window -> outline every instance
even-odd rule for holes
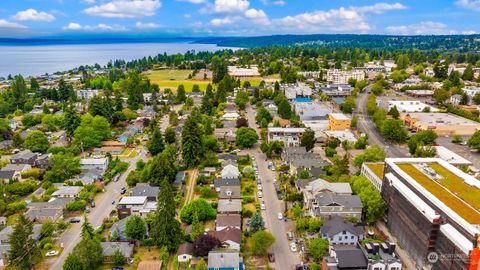
[[[342,240],[342,236],[341,236],[338,237],[340,242]]]
[[[354,239],[354,236],[351,236],[351,239]]]
[[[345,229],[342,233],[343,234],[345,235],[346,233]]]

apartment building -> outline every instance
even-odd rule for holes
[[[300,140],[301,136],[305,130],[305,128],[288,128],[270,127],[272,128],[268,128],[268,140],[269,142],[274,141],[283,141],[285,146],[286,147],[293,147],[300,146]]]
[[[363,80],[365,79],[365,75],[364,71],[360,70],[355,70],[345,71],[334,69],[332,70],[328,70],[327,75],[327,82],[333,84],[348,84],[348,83],[350,79],[354,79],[358,81]]]

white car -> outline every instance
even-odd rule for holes
[[[258,190],[261,191],[262,191],[263,188],[261,184],[258,184]]]
[[[278,218],[279,220],[283,220],[283,215],[280,211],[278,214]]]
[[[276,178],[274,178],[273,181],[275,184],[277,182]]]
[[[52,251],[47,252],[45,256],[48,257],[56,256],[60,253],[58,251],[54,250]]]
[[[259,198],[262,198],[262,194],[263,195],[261,191],[260,192],[259,190],[257,194]]]
[[[261,210],[266,210],[266,207],[264,202],[263,201],[260,205]]]
[[[295,243],[293,242],[291,242],[290,245],[290,250],[293,252],[297,252],[297,247]]]

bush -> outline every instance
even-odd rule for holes
[[[75,200],[67,203],[66,207],[67,211],[71,211],[69,212],[84,210],[85,206],[86,206],[86,202],[83,200]]]
[[[211,220],[216,218],[216,211],[212,206],[210,203],[203,199],[198,199],[192,201],[181,209],[180,214],[181,221],[184,223],[190,224],[192,221],[193,214],[196,213],[198,214],[199,221],[204,221]]]
[[[51,247],[53,247],[51,243],[48,243],[44,245],[43,248],[45,250],[49,250],[53,248]]]
[[[31,193],[35,190],[37,186],[35,182],[36,181],[28,180],[27,181],[21,182],[15,182],[8,184],[5,188],[5,190],[9,193],[14,195],[23,196],[27,195]]]

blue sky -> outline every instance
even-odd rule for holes
[[[480,32],[480,0],[407,0],[385,1],[350,0],[19,0],[9,1],[3,0],[0,9],[0,37],[32,37],[82,35],[149,36],[229,36],[289,34],[336,33],[356,33],[413,35],[432,34],[471,34]]]

